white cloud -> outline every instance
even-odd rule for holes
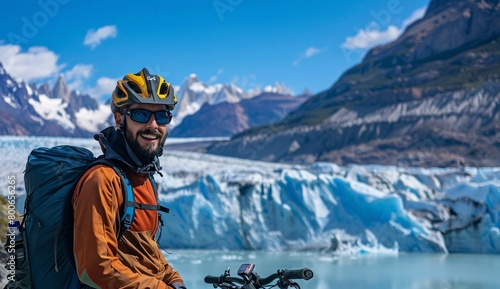
[[[10,44],[0,45],[0,61],[8,74],[16,78],[29,82],[40,80],[45,81],[57,77],[66,64],[57,64],[59,56],[45,47],[31,47],[25,52],[22,51],[20,46]],[[90,64],[77,64],[70,69],[64,72],[63,74],[69,87],[73,90],[78,90],[86,92],[92,97],[99,98],[105,95],[110,96],[116,85],[116,79],[102,77],[98,79],[95,87],[89,89],[86,83],[92,75],[94,66]]]
[[[90,77],[93,67],[93,65],[87,64],[77,64],[70,70],[65,72],[65,75],[66,79],[71,80],[71,79],[88,78]]]
[[[73,90],[81,90],[84,85],[85,80],[87,80],[91,75],[93,69],[93,65],[87,64],[77,64],[70,70],[65,72],[64,75],[69,87]]]
[[[403,30],[391,25],[384,31],[380,31],[377,23],[373,21],[367,29],[360,29],[356,35],[351,37],[347,37],[345,42],[341,46],[349,50],[362,49],[367,49],[381,44],[391,42],[389,41],[396,39],[402,32]]]
[[[116,86],[117,82],[117,79],[110,78],[106,77],[102,77],[98,79],[95,87],[91,89],[87,92],[90,96],[94,98],[99,99],[104,96],[108,96],[111,97],[111,95]]]
[[[258,83],[256,83],[257,77],[255,74],[247,74],[249,75],[237,76],[239,75],[234,75],[231,80],[230,83],[231,83],[239,87],[244,90],[259,88],[261,85]]]
[[[313,56],[319,54],[323,52],[324,51],[315,47],[308,47],[304,52],[300,53],[299,58],[294,61],[293,64],[295,66],[299,64],[303,59],[312,57]]]
[[[306,49],[304,56],[307,58],[308,58],[320,53],[322,51],[314,47],[310,47]]]
[[[210,83],[215,83],[220,75],[222,74],[224,70],[221,68],[219,69],[218,69],[216,74],[210,77],[209,82]]]
[[[84,45],[91,46],[91,48],[94,48],[101,44],[102,41],[109,38],[113,38],[117,36],[117,29],[115,25],[108,25],[97,29],[97,30],[92,29],[88,30],[84,40]]]
[[[58,58],[59,56],[45,47],[37,46],[39,47],[31,47],[25,52],[21,52],[21,46],[9,44],[0,45],[0,61],[8,73],[15,78],[20,78],[27,82],[46,78],[56,76],[64,65],[57,65]]]
[[[378,45],[387,43],[394,40],[401,35],[408,25],[423,17],[427,8],[421,8],[416,10],[407,18],[402,23],[401,27],[397,27],[393,25],[389,25],[385,30],[381,30],[380,26],[377,22],[373,21],[364,29],[360,29],[357,34],[353,36],[347,37],[345,41],[341,46],[348,50],[366,50]]]
[[[420,19],[424,16],[427,9],[425,6],[414,11],[409,17],[404,20],[403,25],[403,29],[404,29],[417,20]]]

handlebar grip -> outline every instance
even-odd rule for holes
[[[210,284],[219,283],[220,281],[220,276],[216,276],[208,275],[204,278],[204,282]]]
[[[302,279],[307,280],[311,279],[314,275],[312,270],[308,268],[304,268],[302,269],[288,270],[284,270],[283,276],[287,279]]]
[[[223,282],[237,283],[241,284],[245,284],[245,280],[241,278],[228,276],[216,276],[208,275],[204,278],[204,282],[210,284],[219,284]]]

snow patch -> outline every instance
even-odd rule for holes
[[[31,98],[28,101],[33,107],[36,112],[43,118],[47,120],[53,120],[66,129],[71,131],[75,129],[75,124],[71,121],[70,116],[65,110],[67,106],[67,103],[63,103],[63,99],[54,99],[50,98],[44,94],[40,94],[39,97],[39,102]]]
[[[75,113],[76,120],[76,124],[81,128],[88,131],[93,132],[98,132],[103,124],[107,123],[107,119],[111,116],[109,105],[104,104],[100,104],[97,110],[91,110],[84,108],[80,109],[79,111]]]

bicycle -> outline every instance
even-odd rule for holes
[[[212,284],[214,288],[231,289],[258,289],[267,287],[271,288],[276,286],[280,289],[286,289],[290,287],[301,289],[300,285],[292,280],[297,279],[310,280],[314,275],[312,270],[308,268],[290,270],[286,269],[280,269],[276,272],[264,278],[260,277],[255,270],[255,264],[242,264],[236,273],[241,277],[234,277],[230,276],[230,268],[225,270],[224,274],[217,276],[207,275],[204,279],[204,283]],[[273,285],[268,285],[272,282],[277,279],[277,283]],[[241,284],[241,286],[236,285],[235,283]]]

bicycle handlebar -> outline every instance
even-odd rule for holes
[[[228,277],[218,276],[207,275],[204,279],[204,282],[210,284],[221,284],[225,282],[244,284],[245,284],[245,282],[242,278],[227,276]]]
[[[263,278],[259,278],[257,283],[262,286],[266,285],[279,278],[280,277],[280,273],[282,274],[283,278],[287,280],[296,279],[301,279],[308,280],[312,278],[313,276],[313,271],[308,268],[304,268],[302,269],[286,270],[281,270],[282,272],[279,269],[277,273],[274,273],[268,276]]]
[[[302,279],[307,280],[311,279],[314,275],[312,270],[308,268],[302,268],[304,269],[288,270],[284,270],[284,272],[283,274],[285,279]]]
[[[279,288],[284,288],[285,284],[294,283],[292,279],[297,279],[310,280],[314,275],[312,270],[308,268],[296,269],[291,270],[285,269],[281,269],[274,273],[264,278],[260,278],[257,273],[253,272],[248,276],[244,276],[239,273],[239,275],[244,277],[233,277],[229,275],[229,267],[223,275],[217,276],[208,275],[204,278],[204,282],[210,284],[214,285],[214,288],[218,287],[225,288],[241,288],[233,284],[237,283],[242,285],[253,284],[255,287],[240,287],[243,288],[262,288],[277,279],[279,280],[277,284]],[[295,283],[299,288],[298,284]]]

